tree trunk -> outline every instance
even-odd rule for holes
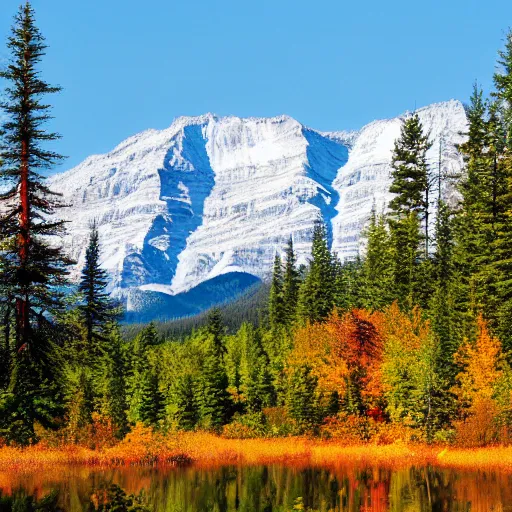
[[[29,162],[28,141],[23,139],[21,153],[20,186],[19,190],[20,198],[20,204],[19,225],[20,229],[19,236],[19,252],[21,276],[24,281],[28,279],[28,270],[27,266],[29,254],[30,240],[30,213],[29,190]],[[19,349],[25,346],[28,341],[29,333],[29,296],[24,289],[21,297],[17,298],[16,305]],[[27,282],[23,282],[21,287],[26,289]]]

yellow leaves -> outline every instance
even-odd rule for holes
[[[459,399],[466,403],[473,404],[477,398],[492,398],[494,394],[495,386],[502,375],[501,364],[502,357],[501,344],[499,340],[491,336],[486,323],[480,314],[477,323],[478,333],[476,342],[472,343],[466,341],[455,355],[455,360],[463,366],[464,370],[458,374],[457,379],[459,384],[454,390]]]

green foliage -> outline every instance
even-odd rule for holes
[[[215,345],[211,335],[208,335],[203,338],[203,344],[204,356],[202,363],[201,372],[196,382],[196,393],[199,415],[199,422],[202,427],[208,429],[218,429],[228,421],[231,411],[231,401],[227,391],[228,385],[228,379],[220,355],[215,349]]]
[[[289,416],[298,423],[301,428],[305,430],[310,430],[318,424],[319,420],[319,408],[316,393],[317,379],[311,373],[311,369],[307,366],[300,366],[292,369],[289,378],[286,400],[286,408]]]
[[[280,256],[276,254],[274,261],[273,273],[269,296],[269,319],[270,325],[274,328],[283,323],[285,315],[285,306],[283,292],[283,275],[282,262]]]
[[[367,244],[365,257],[362,266],[360,284],[360,306],[371,309],[380,309],[389,304],[396,298],[394,291],[394,263],[395,263],[391,237],[384,216],[377,216],[374,210],[372,213],[369,225],[365,233]]]
[[[105,291],[108,277],[106,271],[100,267],[100,255],[99,236],[96,223],[94,222],[90,230],[89,244],[86,251],[85,264],[82,270],[81,280],[79,284],[79,291],[84,295],[84,302],[78,307],[83,315],[87,332],[87,343],[91,350],[98,350],[93,345],[93,341],[99,342],[103,341],[103,337],[100,332],[102,327],[115,316],[115,311],[113,302]]]
[[[301,318],[305,321],[315,322],[324,320],[332,310],[335,304],[335,266],[332,255],[329,250],[326,229],[324,225],[321,221],[317,221],[314,227],[312,245],[312,258],[310,261],[308,271],[300,291],[298,311]]]
[[[285,264],[284,268],[282,292],[283,296],[283,323],[288,326],[292,324],[296,318],[299,295],[299,291],[301,283],[301,279],[299,271],[297,268],[297,263],[293,245],[292,237],[291,236],[285,250]]]
[[[389,191],[397,195],[389,204],[391,210],[399,217],[413,212],[424,213],[427,207],[425,195],[428,184],[428,174],[426,158],[426,152],[432,146],[424,132],[418,115],[416,113],[403,120],[400,137],[395,143],[392,161],[392,175],[393,181]]]

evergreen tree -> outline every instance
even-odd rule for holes
[[[269,296],[269,320],[271,327],[275,329],[278,326],[282,324],[285,318],[285,306],[283,294],[283,273],[282,262],[280,256],[276,254],[274,261],[273,273]]]
[[[370,309],[379,309],[391,303],[395,297],[393,295],[393,273],[394,265],[393,254],[391,244],[391,238],[383,216],[378,217],[373,209],[369,225],[365,233],[367,240],[366,254],[362,265],[360,293],[361,306]]]
[[[452,380],[455,376],[454,361],[453,357],[458,347],[459,336],[457,326],[457,318],[455,312],[455,288],[454,281],[456,277],[454,262],[454,242],[452,212],[446,203],[439,200],[436,224],[436,250],[433,262],[434,266],[435,288],[429,307],[433,330],[439,342],[440,349],[439,358],[439,373],[444,378]]]
[[[127,388],[128,420],[133,423],[140,422],[147,422],[149,416],[156,417],[162,405],[162,398],[158,389],[158,381],[155,377],[155,373],[149,362],[149,350],[158,344],[158,336],[154,324],[151,323],[142,330],[133,342],[130,348],[131,352],[128,357],[129,361],[129,366],[127,380]]]
[[[297,310],[299,294],[299,290],[301,282],[300,275],[296,265],[297,263],[291,235],[285,251],[285,263],[283,281],[283,310],[284,316],[283,320],[286,325],[291,325],[295,319]]]
[[[488,225],[488,211],[490,183],[490,178],[487,166],[487,110],[482,90],[475,84],[469,105],[466,110],[469,126],[466,142],[459,147],[465,162],[465,175],[458,185],[463,199],[458,214],[454,220],[454,234],[455,238],[454,261],[458,277],[455,296],[456,306],[462,321],[462,329],[461,334],[464,338],[470,336],[474,318],[482,306],[483,295],[486,293],[482,283],[479,283],[478,274],[488,264],[491,252]]]
[[[126,408],[127,410],[125,373],[126,367],[122,349],[122,340],[117,323],[111,323],[105,328],[106,342],[100,355],[96,358],[93,369],[94,405],[95,412],[99,413],[104,418],[109,419],[120,437],[126,433],[127,425]]]
[[[512,30],[509,30],[505,38],[505,48],[499,52],[499,58],[498,63],[499,69],[494,75],[495,96],[498,102],[505,129],[506,144],[509,151],[512,151]]]
[[[316,221],[314,227],[312,245],[312,257],[309,264],[308,272],[300,289],[299,300],[299,314],[302,319],[312,322],[316,322],[324,320],[331,312],[335,304],[335,266],[332,255],[329,250],[327,238],[326,229],[322,221]]]
[[[393,284],[395,292],[395,296],[401,305],[405,307],[411,308],[418,302],[415,293],[421,282],[418,283],[418,269],[421,256],[421,248],[420,243],[421,239],[420,220],[417,211],[411,211],[408,215],[396,220],[390,221],[391,233],[392,254],[394,262],[393,275]]]
[[[347,311],[355,307],[360,307],[363,301],[364,289],[363,260],[358,256],[356,259],[343,262],[343,264],[337,257],[334,262],[334,271],[335,275],[334,282],[334,294],[335,306],[345,311]]]
[[[45,184],[41,172],[48,169],[62,158],[57,153],[43,149],[42,143],[58,139],[58,135],[44,130],[44,123],[50,119],[49,106],[42,99],[45,95],[59,92],[59,87],[52,87],[42,80],[37,67],[45,53],[44,39],[36,26],[32,7],[27,3],[21,7],[7,45],[11,53],[11,60],[6,70],[0,72],[0,76],[10,84],[6,90],[6,100],[0,104],[7,115],[7,120],[3,125],[3,136],[0,144],[1,178],[11,187],[1,195],[0,237],[3,242],[3,260],[1,280],[3,290],[9,292],[3,297],[15,305],[17,349],[31,350],[35,341],[43,338],[30,335],[36,321],[40,322],[43,312],[53,313],[61,307],[62,289],[67,272],[66,267],[69,262],[60,249],[48,241],[47,237],[62,234],[64,224],[51,218],[60,205],[57,196]]]
[[[209,311],[207,316],[206,331],[213,336],[214,344],[219,353],[225,353],[224,339],[226,328],[223,322],[222,313],[219,307],[214,307]]]
[[[138,413],[139,418],[141,422],[148,426],[153,426],[157,425],[163,414],[163,409],[164,399],[159,387],[159,382],[157,373],[153,368],[149,368],[142,376],[142,381],[140,387],[140,403]]]
[[[178,427],[185,430],[192,430],[196,425],[199,419],[199,415],[198,406],[194,390],[196,386],[191,374],[185,374],[177,379],[171,392],[171,406],[173,419]]]
[[[425,195],[428,185],[428,171],[426,159],[426,153],[432,144],[428,141],[428,136],[424,134],[422,125],[419,116],[415,113],[403,121],[400,137],[396,140],[392,158],[392,175],[393,181],[389,191],[396,195],[390,203],[390,208],[398,217],[402,214],[407,215],[414,210],[424,217],[428,207]],[[425,222],[426,227],[428,231],[428,222]]]
[[[237,336],[241,347],[240,372],[240,393],[246,408],[249,412],[255,412],[260,411],[263,407],[267,407],[274,404],[274,392],[272,384],[272,377],[270,373],[268,356],[263,350],[259,333],[251,324],[243,324]]]
[[[84,302],[79,308],[83,315],[87,331],[87,345],[93,349],[93,341],[103,340],[103,336],[100,334],[101,328],[114,316],[114,307],[113,303],[105,291],[108,281],[107,273],[100,265],[100,254],[99,235],[96,223],[95,221],[90,228],[89,244],[86,251],[85,262],[82,272],[79,290],[84,296]]]
[[[290,417],[295,420],[302,429],[309,430],[318,424],[319,417],[316,396],[317,379],[311,373],[311,369],[307,366],[300,366],[292,370],[289,378],[286,402],[286,408]]]
[[[230,414],[230,405],[229,395],[227,391],[228,385],[227,376],[219,355],[216,349],[211,334],[204,341],[204,358],[199,379],[197,383],[196,396],[201,426],[210,429],[217,429],[227,422]]]
[[[428,172],[426,158],[426,153],[431,146],[427,136],[423,132],[423,128],[418,115],[414,114],[403,121],[400,137],[395,143],[392,159],[392,173],[393,181],[389,191],[397,195],[390,202],[391,215],[389,221],[393,249],[394,271],[394,286],[396,290],[396,295],[401,305],[411,307],[419,301],[418,291],[422,292],[422,283],[428,282],[428,278],[425,265],[421,266],[421,245],[424,241],[424,259],[428,259],[429,228],[428,179]],[[423,219],[425,228],[423,237],[421,233],[421,223]],[[418,270],[424,275],[420,278]]]

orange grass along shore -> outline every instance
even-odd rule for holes
[[[97,450],[71,445],[53,448],[40,444],[24,448],[0,447],[0,471],[33,471],[38,469],[75,466],[113,467],[135,465],[168,466],[191,463],[199,466],[275,464],[332,467],[348,464],[361,464],[388,467],[399,467],[431,465],[441,467],[467,469],[496,469],[512,472],[512,447],[496,447],[469,449],[399,443],[384,445],[363,444],[350,447],[336,441],[326,441],[296,437],[269,439],[227,439],[208,433],[181,433],[164,437],[152,433],[149,429],[137,428],[116,446]]]

